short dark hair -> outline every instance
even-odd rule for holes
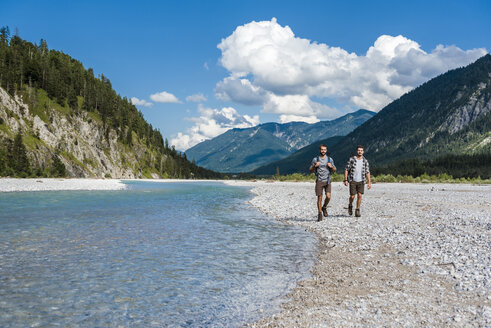
[[[319,147],[319,149],[323,147],[325,147],[327,150],[327,145],[323,144],[322,143]]]
[[[358,150],[360,148],[364,149],[364,146],[360,145],[358,145],[356,149]]]

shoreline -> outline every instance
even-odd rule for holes
[[[488,226],[491,222],[491,186],[462,184],[407,184],[379,183],[372,185],[372,190],[366,189],[362,204],[362,218],[347,215],[348,189],[341,183],[333,183],[332,199],[328,207],[329,217],[321,222],[316,222],[317,209],[315,205],[314,184],[310,182],[289,182],[259,183],[239,181],[227,184],[249,186],[254,196],[250,203],[265,213],[286,224],[300,226],[315,233],[319,242],[318,256],[312,270],[313,278],[297,282],[297,287],[285,297],[280,312],[248,325],[252,327],[341,327],[364,326],[370,327],[389,326],[485,326],[491,325],[491,263]]]

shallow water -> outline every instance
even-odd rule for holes
[[[120,327],[237,327],[278,310],[281,297],[293,288],[298,280],[306,276],[314,260],[315,245],[313,236],[302,229],[280,224],[245,203],[251,196],[247,188],[232,187],[217,183],[177,183],[127,182],[129,189],[122,191],[73,191],[0,193],[0,326],[5,327]]]

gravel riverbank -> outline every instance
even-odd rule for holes
[[[23,179],[13,178],[0,178],[0,192],[32,191],[43,191],[66,190],[119,190],[127,188],[120,180],[114,179],[73,179],[51,178]]]
[[[328,218],[316,223],[314,184],[307,182],[292,182],[258,183],[232,182],[237,185],[250,185],[255,196],[250,202],[262,211],[287,224],[301,226],[315,233],[319,239],[319,256],[313,271],[313,279],[300,282],[284,303],[281,312],[250,325],[252,327],[415,327],[482,327],[491,326],[491,185],[443,184],[374,184],[371,190],[365,192],[361,208],[362,216],[358,218],[347,215],[348,191],[344,184],[334,182]]]

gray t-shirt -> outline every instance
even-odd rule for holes
[[[323,158],[320,156],[314,157],[311,164],[311,168],[315,166],[315,165],[319,160],[320,164],[315,171],[315,173],[317,177],[317,181],[330,181],[330,171],[327,165],[328,162],[332,164],[334,168],[335,167],[333,159],[329,157],[327,155]]]
[[[363,167],[363,159],[356,159],[356,164],[353,177],[353,181],[356,182],[361,182],[364,180],[362,175]]]

